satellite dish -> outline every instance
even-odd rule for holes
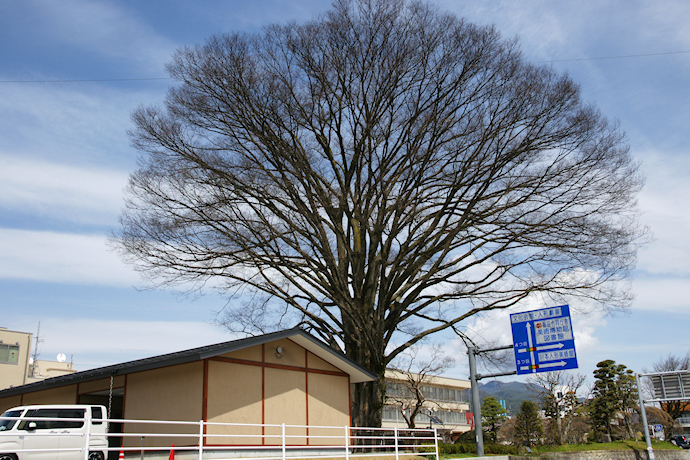
[[[66,355],[62,353],[59,353],[57,356],[57,361],[61,363],[65,362],[66,360]]]
[[[29,365],[33,365],[34,361],[33,357],[30,357],[29,360]]]

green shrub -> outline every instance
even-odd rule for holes
[[[452,444],[444,443],[439,443],[439,454],[459,454],[476,453],[476,445],[473,443],[466,443],[463,442],[459,443]]]
[[[518,455],[518,446],[495,444],[491,443],[484,446],[485,454],[502,455]]]
[[[461,442],[453,444],[441,443],[439,445],[439,453],[444,455],[461,454],[476,454],[476,444],[474,443]],[[507,446],[491,443],[486,443],[484,447],[485,454],[500,455],[517,455],[518,450],[516,446]]]
[[[418,453],[430,453],[435,451],[435,445],[433,444],[427,443],[423,443],[417,450]],[[439,453],[440,451],[440,444],[439,446]]]

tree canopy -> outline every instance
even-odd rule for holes
[[[595,379],[590,406],[591,421],[594,427],[600,434],[606,433],[609,439],[613,439],[615,435],[612,424],[615,415],[620,414],[624,420],[629,436],[633,437],[631,418],[631,410],[637,406],[638,395],[633,371],[622,364],[617,364],[612,360],[605,360],[597,364],[597,369],[593,372]]]
[[[393,0],[337,0],[329,12],[304,24],[273,25],[256,34],[212,35],[205,44],[178,50],[167,69],[176,81],[162,106],[141,107],[133,113],[132,141],[140,153],[140,168],[131,175],[121,229],[116,238],[127,259],[156,283],[180,284],[193,288],[212,285],[229,295],[227,323],[232,329],[253,332],[298,325],[310,330],[382,378],[385,367],[404,350],[428,336],[449,329],[463,335],[462,322],[480,312],[513,306],[528,296],[582,296],[608,306],[624,306],[629,298],[618,282],[633,265],[640,231],[636,223],[635,197],[643,182],[620,129],[582,99],[577,85],[568,76],[525,61],[515,40],[504,40],[494,28],[475,25],[422,3]],[[357,385],[353,400],[353,422],[358,425],[379,425],[383,396],[382,381]]]
[[[528,378],[531,389],[538,398],[545,417],[544,436],[544,443],[560,445],[566,443],[579,443],[582,439],[577,429],[582,421],[582,403],[577,395],[579,390],[585,385],[586,376],[579,374],[574,374],[567,371],[556,371],[534,374]]]
[[[507,418],[506,411],[495,397],[490,396],[485,398],[481,406],[482,426],[486,427],[487,434],[489,435],[491,441],[496,441],[496,436],[499,428]]]
[[[543,426],[536,404],[530,401],[523,401],[516,417],[514,428],[514,436],[516,441],[519,445],[530,446],[541,443],[541,437],[543,433]]]

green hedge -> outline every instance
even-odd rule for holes
[[[455,454],[476,454],[476,443],[457,443],[453,444],[439,443],[439,453],[444,455]],[[507,446],[498,444],[488,443],[484,445],[485,454],[502,455],[518,455],[518,448],[515,446]]]

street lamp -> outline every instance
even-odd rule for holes
[[[429,429],[433,429],[433,422],[438,419],[437,418],[434,414],[435,413],[438,411],[438,407],[433,407],[428,409],[429,414],[428,415],[430,423],[429,424]]]

